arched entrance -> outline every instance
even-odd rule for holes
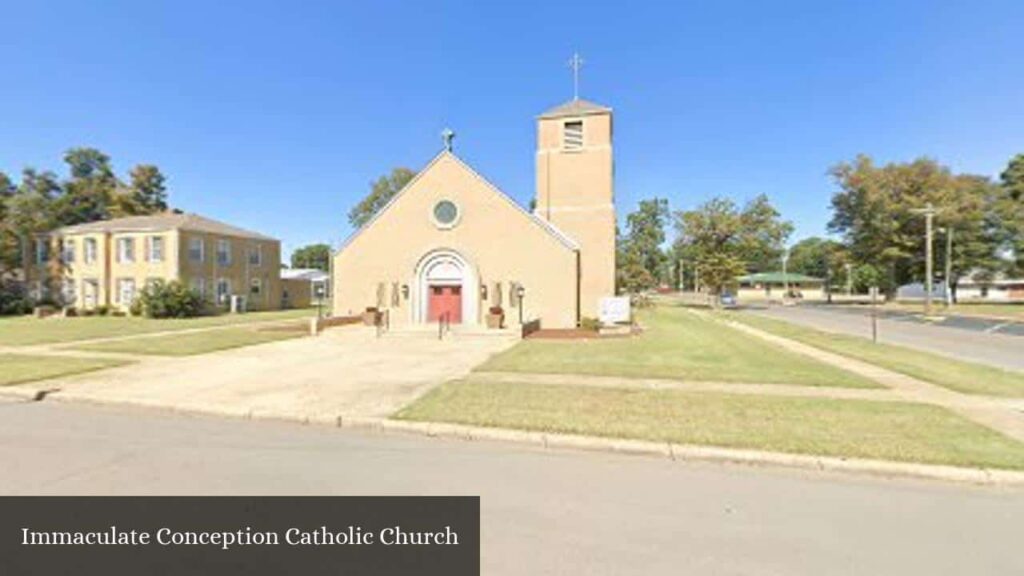
[[[414,307],[414,316],[417,322],[424,323],[436,322],[445,315],[452,324],[463,323],[475,324],[477,321],[479,300],[477,287],[478,283],[474,269],[458,252],[446,249],[431,251],[421,259],[416,270],[416,285]]]

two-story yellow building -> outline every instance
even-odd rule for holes
[[[257,310],[277,309],[281,307],[280,267],[280,242],[276,239],[194,214],[164,213],[157,215],[128,217],[64,227],[36,239],[25,274],[30,294],[37,299],[50,297],[66,306],[87,310],[102,306],[126,310],[144,286],[157,280],[178,280],[196,290],[208,301],[226,308],[234,295],[243,298],[248,309]]]

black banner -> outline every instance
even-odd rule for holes
[[[5,575],[236,575],[389,575],[479,575],[479,497],[0,497],[0,574]]]

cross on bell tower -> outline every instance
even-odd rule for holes
[[[571,59],[569,60],[568,65],[573,71],[574,95],[573,100],[579,100],[579,73],[584,63],[584,61],[578,53],[574,53]]]

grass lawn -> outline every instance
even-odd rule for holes
[[[639,337],[566,341],[526,340],[489,360],[479,369],[485,371],[579,374],[734,382],[781,383],[798,385],[873,388],[881,386],[872,381],[791,352],[708,319],[702,318],[681,308],[657,307],[640,312],[640,320],[647,330]]]
[[[4,386],[98,370],[130,363],[130,361],[105,359],[12,354],[0,354],[0,386]]]
[[[728,313],[729,318],[757,328],[832,352],[861,360],[963,393],[1008,397],[1024,397],[1024,373],[957,360],[931,353],[889,344],[876,344],[865,338],[830,333],[778,320],[752,314]]]
[[[310,309],[228,314],[187,319],[154,319],[101,316],[39,319],[27,316],[0,318],[0,345],[25,345],[66,342],[90,339],[206,327],[238,324],[308,317],[315,315],[315,311]]]
[[[845,457],[855,457],[977,467],[1024,469],[1024,445],[939,407],[908,403],[799,398],[669,390],[620,389],[484,382],[470,380],[447,383],[397,413],[396,418],[588,435]]]
[[[165,356],[184,356],[200,354],[305,336],[308,332],[308,326],[301,325],[292,330],[258,330],[250,328],[228,328],[209,331],[148,337],[81,345],[74,348],[79,350]]]

